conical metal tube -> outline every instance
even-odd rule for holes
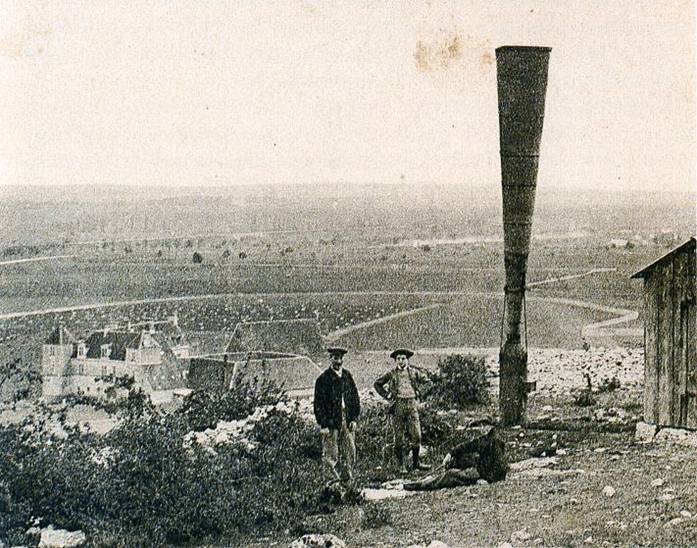
[[[549,55],[552,48],[539,47],[505,46],[496,49],[503,208],[505,285],[505,340],[500,352],[500,395],[499,402],[501,419],[504,424],[519,424],[524,421],[527,396],[527,348],[522,345],[520,332],[536,189],[539,153],[543,124]]]

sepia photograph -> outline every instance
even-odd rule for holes
[[[405,548],[697,546],[697,8],[694,0],[410,0],[137,0],[0,0],[0,547]]]

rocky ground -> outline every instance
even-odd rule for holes
[[[568,448],[564,455],[551,460],[547,466],[534,466],[512,471],[507,480],[496,484],[456,488],[428,493],[418,493],[407,498],[380,501],[380,520],[366,518],[377,514],[369,505],[343,508],[334,515],[315,517],[317,531],[330,532],[345,540],[347,546],[386,547],[418,545],[426,546],[436,539],[451,547],[480,546],[634,546],[638,545],[687,546],[697,544],[697,500],[693,480],[697,471],[697,458],[693,448],[633,444],[631,434],[602,434]],[[292,538],[251,541],[248,546],[285,546]]]
[[[514,463],[505,482],[461,487],[339,508],[335,514],[309,517],[306,526],[308,532],[333,533],[350,546],[500,546],[574,546],[697,545],[697,490],[693,487],[697,471],[697,452],[684,441],[643,443],[635,440],[635,426],[642,414],[643,351],[619,348],[570,351],[554,350],[532,350],[529,363],[530,378],[537,380],[537,390],[530,399],[528,425],[504,430],[509,458]],[[290,533],[273,538],[247,539],[246,546],[287,546],[297,535]],[[587,388],[590,378],[592,405],[580,406],[575,403]],[[487,353],[492,380],[496,385],[497,369],[495,354]],[[557,454],[550,457],[539,450],[554,443]]]

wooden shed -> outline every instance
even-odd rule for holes
[[[697,336],[695,324],[696,320],[696,278],[697,258],[695,237],[682,244],[632,276],[644,279],[644,336],[645,360],[644,421],[655,425],[697,429]]]

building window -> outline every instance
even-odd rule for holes
[[[86,356],[86,346],[83,342],[79,342],[77,346],[77,357],[79,358],[83,358],[83,360]]]
[[[102,345],[101,346],[101,352],[100,356],[103,358],[108,358],[110,354],[111,346],[110,344],[104,344]]]

